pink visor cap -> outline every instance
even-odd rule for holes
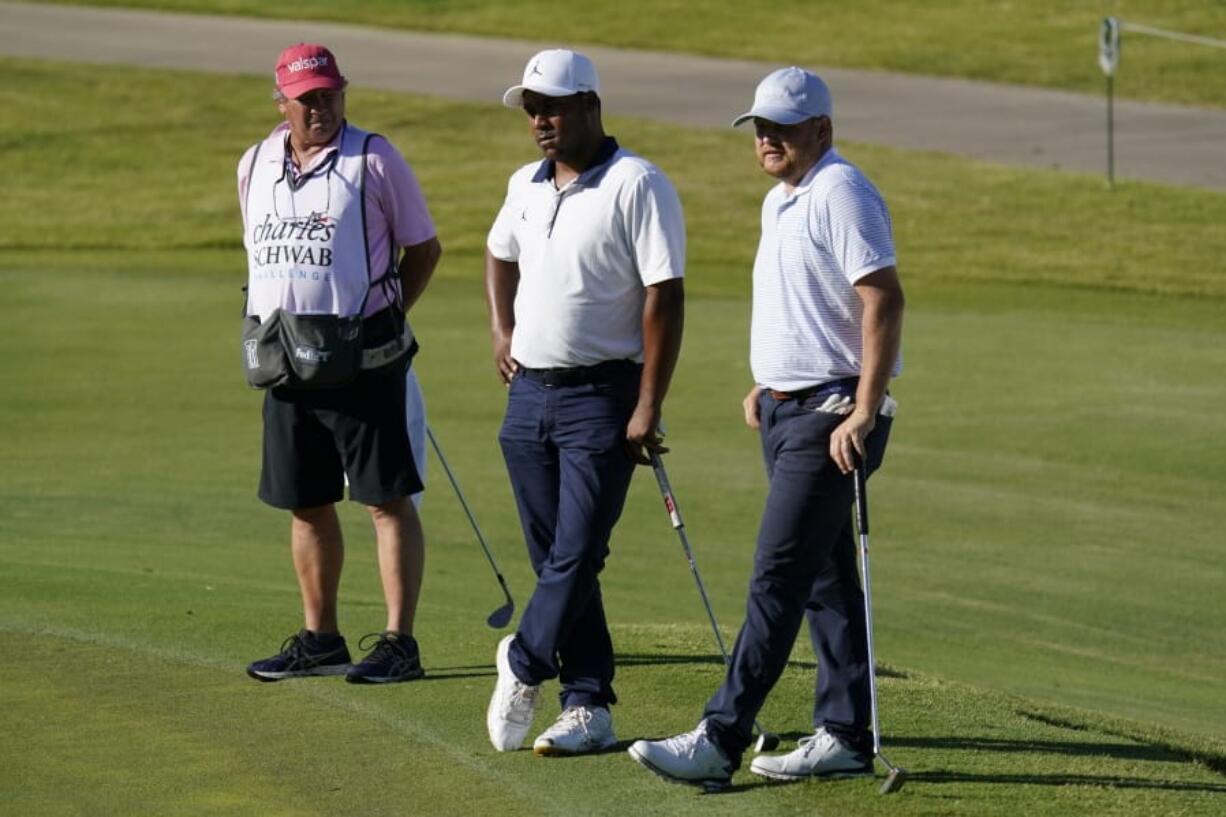
[[[599,92],[599,79],[594,65],[589,58],[580,53],[564,49],[552,49],[539,52],[528,61],[521,84],[513,86],[504,93],[503,102],[507,107],[518,108],[522,106],[524,91],[531,91],[550,97],[564,97],[583,92]]]
[[[759,118],[783,125],[795,124],[811,118],[824,117],[832,118],[833,108],[830,92],[825,84],[815,73],[793,66],[775,71],[762,80],[757,87],[752,108],[734,120],[733,127],[755,118]]]
[[[320,89],[339,90],[345,87],[346,81],[340,72],[335,57],[329,49],[319,44],[298,44],[287,48],[279,55],[275,72],[276,86],[286,98],[295,99],[309,92]]]

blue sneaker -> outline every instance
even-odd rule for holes
[[[302,630],[283,641],[280,654],[251,663],[247,668],[248,676],[260,681],[268,682],[297,677],[341,675],[351,668],[351,657],[343,637],[336,633],[321,637],[307,630]]]
[[[418,645],[413,636],[390,631],[365,635],[359,643],[359,649],[366,649],[373,638],[373,644],[368,655],[360,662],[349,669],[344,679],[351,683],[389,683],[415,680],[425,675],[421,664]]]

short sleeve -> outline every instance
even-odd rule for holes
[[[508,183],[507,193],[501,208],[487,236],[487,248],[492,256],[504,261],[515,262],[519,260],[520,248],[514,229],[518,219],[516,200],[516,176],[513,175]]]
[[[400,153],[384,137],[374,136],[369,143],[367,159],[368,184],[377,185],[376,194],[387,221],[392,240],[396,246],[405,247],[416,245],[435,237],[436,231],[421,187],[412,169]]]
[[[828,246],[848,282],[853,283],[868,274],[896,263],[890,215],[883,199],[872,187],[852,179],[833,185],[826,198],[826,227]]]
[[[624,214],[629,239],[632,246],[640,277],[644,286],[684,277],[686,248],[686,236],[683,212],[679,198],[673,186],[664,174],[653,168],[638,177],[629,189]]]

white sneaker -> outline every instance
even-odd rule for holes
[[[731,782],[732,764],[721,749],[708,738],[705,721],[692,731],[657,741],[637,740],[627,751],[633,759],[667,781],[701,787],[707,791],[717,791],[728,787]]]
[[[509,635],[500,641],[496,654],[496,665],[498,677],[487,711],[487,726],[491,742],[497,751],[514,751],[521,746],[530,729],[538,704],[539,685],[530,685],[522,682],[514,675],[509,663],[508,652],[515,635]]]
[[[755,774],[777,780],[799,780],[817,777],[838,777],[871,776],[873,772],[872,758],[848,748],[823,728],[819,728],[814,735],[800,739],[797,749],[787,754],[771,756],[761,755],[755,757],[750,766],[750,771]]]
[[[533,750],[536,756],[561,756],[593,753],[609,748],[616,742],[608,709],[601,707],[576,706],[565,709],[553,724],[534,741]]]

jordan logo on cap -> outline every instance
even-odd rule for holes
[[[540,71],[539,66],[539,60],[533,63],[530,70],[529,76],[535,75],[539,75],[543,76],[543,72]]]

